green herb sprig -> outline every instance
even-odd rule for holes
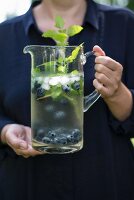
[[[67,46],[68,44],[68,38],[73,36],[77,34],[83,30],[83,27],[78,25],[72,25],[65,29],[65,27],[64,29],[65,23],[62,17],[60,16],[56,16],[55,21],[55,28],[56,26],[57,30],[49,30],[43,33],[42,36],[46,38],[51,38],[55,41],[57,46]]]
[[[57,66],[56,69],[56,73],[59,74],[66,74],[68,71],[68,64],[73,62],[77,57],[81,47],[82,47],[83,44],[81,44],[75,48],[74,49],[70,54],[68,57],[63,56],[65,55],[66,48],[65,47],[69,45],[68,42],[68,38],[73,36],[77,34],[83,30],[83,27],[78,25],[72,25],[67,28],[64,27],[65,25],[64,19],[60,16],[56,16],[55,20],[55,24],[56,30],[48,30],[42,34],[42,37],[49,38],[53,39],[55,42],[57,44],[55,45],[60,47],[63,55],[53,61],[47,62],[45,62],[39,65],[34,68],[34,73],[40,73],[40,67],[44,67],[45,69],[46,74],[47,72],[53,74],[54,72],[54,67],[52,66]]]

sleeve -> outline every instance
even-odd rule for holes
[[[2,109],[1,104],[0,105],[0,134],[2,130],[2,129],[5,125],[15,123],[14,121],[7,117],[4,113]]]
[[[132,138],[134,138],[134,105],[132,111],[130,115],[126,120],[122,122],[118,120],[110,113],[109,118],[109,124],[110,126],[114,131],[116,133],[119,135],[129,136],[127,137]],[[134,104],[134,90],[131,90],[133,98],[133,106]]]
[[[14,121],[12,120],[7,116],[6,115],[4,112],[4,109],[3,111],[1,100],[0,102],[0,135],[2,130],[2,129],[5,125],[10,124],[16,123]],[[4,146],[1,142],[0,140],[0,147]]]
[[[109,115],[109,123],[110,127],[114,130],[115,133],[120,135],[124,135],[130,138],[134,138],[134,13],[130,11],[126,11],[127,19],[126,24],[127,22],[126,33],[126,38],[124,38],[126,42],[126,46],[124,58],[125,62],[124,63],[123,81],[124,83],[128,88],[131,91],[133,99],[133,106],[132,111],[130,115],[125,121],[121,122],[114,118],[110,112]]]

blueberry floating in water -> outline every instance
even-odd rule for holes
[[[36,93],[37,98],[43,97],[45,95],[45,91],[42,87],[38,87],[40,88],[37,88]]]
[[[39,81],[35,81],[34,86],[35,89],[39,88],[41,85],[41,84],[37,82]]]
[[[79,90],[80,88],[80,83],[78,82],[74,82],[73,87],[75,90]]]
[[[64,85],[63,84],[62,89],[65,93],[67,93],[71,90],[70,89],[69,85]]]
[[[57,111],[54,115],[54,119],[56,120],[60,120],[65,118],[66,114],[64,111]]]
[[[46,106],[45,104],[44,110],[48,112],[54,112],[55,108],[53,104],[47,104]]]
[[[67,99],[66,98],[62,98],[60,101],[61,104],[63,105],[67,105],[69,103]]]
[[[41,87],[41,85],[42,84],[38,83],[38,81],[35,81],[34,86],[32,90],[32,93],[36,93],[37,89]]]

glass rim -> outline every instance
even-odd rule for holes
[[[61,47],[66,48],[70,48],[68,47],[72,48],[75,48],[79,46],[82,48],[85,46],[81,45],[68,45],[64,46],[50,45],[36,45],[32,44],[34,45],[28,45],[24,47],[47,47],[51,48],[49,47],[54,48],[63,48]]]

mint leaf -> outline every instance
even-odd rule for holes
[[[65,58],[61,57],[59,57],[58,60],[58,64],[63,64],[61,63],[65,62]]]
[[[79,73],[79,71],[78,70],[74,70],[70,73],[73,75],[78,75]]]
[[[51,90],[51,97],[54,99],[58,98],[62,93],[62,88],[57,86],[58,87],[54,86],[56,87],[52,87]]]
[[[51,38],[57,42],[55,43],[58,43],[61,44],[59,43],[64,44],[65,43],[68,37],[67,34],[63,33],[57,32],[54,30],[49,30],[45,32],[44,32],[42,36],[44,37],[48,37]]]
[[[58,29],[63,29],[64,27],[64,21],[62,17],[60,16],[56,16],[55,21],[55,27],[60,28]]]
[[[80,45],[74,49],[71,54],[72,55],[66,58],[66,62],[73,62],[73,60],[75,60],[78,54],[81,47],[81,45]]]
[[[73,36],[79,33],[79,32],[83,30],[83,27],[82,27],[78,25],[74,25],[70,26],[67,30],[67,35],[69,36]]]
[[[66,71],[66,66],[59,66],[58,68],[58,72],[60,72],[65,73]]]

